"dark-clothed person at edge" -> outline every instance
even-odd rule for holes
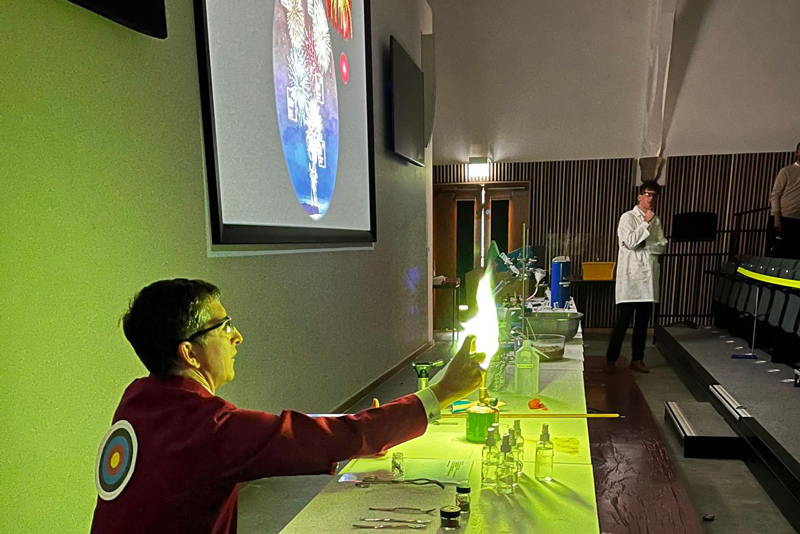
[[[800,142],[795,149],[795,160],[793,164],[783,167],[778,173],[769,196],[771,211],[773,218],[773,227],[776,233],[780,237],[770,251],[771,256],[792,259],[800,259]]]

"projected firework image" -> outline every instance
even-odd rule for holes
[[[337,65],[346,84],[348,74],[341,62],[334,60],[331,40],[350,38],[350,0],[344,2],[317,0],[278,0],[275,5],[273,36],[273,70],[277,115],[284,155],[291,181],[298,200],[305,211],[314,221],[322,218],[330,206],[336,180],[339,145],[339,115],[336,76]],[[336,31],[332,37],[329,27],[329,17]],[[347,7],[342,18],[342,6]]]
[[[343,247],[376,241],[373,119],[372,114],[372,58],[368,0],[254,0],[239,2],[224,0],[194,0],[200,14],[197,35],[211,244],[308,244],[337,243]]]

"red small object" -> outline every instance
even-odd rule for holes
[[[543,402],[541,402],[539,398],[533,398],[535,399],[531,399],[528,403],[528,407],[532,410],[534,410],[541,409],[546,411],[548,409]]]
[[[349,81],[349,64],[346,56],[343,52],[340,56],[340,71],[342,80],[346,85]]]

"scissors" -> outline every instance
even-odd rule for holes
[[[362,480],[355,483],[356,486],[360,488],[367,488],[374,484],[408,484],[420,486],[433,484],[438,486],[442,489],[445,489],[444,484],[436,480],[425,478],[421,478],[401,480],[390,480],[380,479],[375,476],[365,476]]]

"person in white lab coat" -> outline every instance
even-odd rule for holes
[[[635,207],[621,216],[617,231],[619,247],[616,282],[616,300],[618,315],[616,324],[609,343],[605,373],[614,374],[616,360],[619,358],[624,336],[633,318],[634,323],[630,369],[636,372],[650,373],[643,361],[648,323],[651,316],[654,303],[659,302],[659,283],[660,273],[659,256],[664,253],[667,242],[664,236],[659,218],[654,213],[653,206],[660,192],[660,185],[654,181],[645,181],[639,188],[638,201]]]

